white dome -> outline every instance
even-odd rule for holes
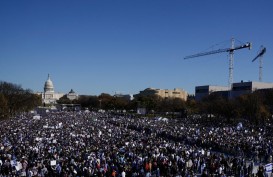
[[[48,74],[48,78],[46,82],[45,81],[44,90],[46,92],[54,92],[54,88],[53,83],[51,80],[49,75]]]

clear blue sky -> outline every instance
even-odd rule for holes
[[[228,53],[221,53],[184,61],[183,57],[200,52],[229,47],[231,37],[237,38],[236,45],[247,42],[253,42],[252,50],[242,49],[235,52],[234,77],[234,82],[245,80],[258,81],[259,62],[251,62],[262,44],[267,48],[267,52],[264,56],[263,82],[273,82],[273,0],[245,0],[241,1],[233,0],[226,1],[212,0],[201,1],[179,0],[72,0],[0,0],[0,80],[19,84],[24,88],[29,88],[35,91],[43,91],[43,87],[49,73],[54,84],[55,91],[66,93],[72,88],[79,94],[99,95],[101,93],[113,94],[117,92],[136,94],[141,90],[150,87],[165,89],[181,88],[193,94],[195,86],[206,85],[228,85]],[[214,44],[220,44],[211,48]]]

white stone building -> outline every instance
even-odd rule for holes
[[[71,89],[69,93],[66,95],[69,100],[77,100],[79,96],[78,97],[78,93],[77,95],[73,89]]]
[[[54,91],[54,87],[53,83],[50,78],[50,76],[48,73],[48,78],[45,83],[44,86],[44,92],[37,93],[42,96],[42,103],[45,104],[56,104],[56,101],[60,99],[60,98],[64,96],[64,94],[62,93],[58,93]]]

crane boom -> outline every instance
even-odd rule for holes
[[[232,37],[231,42],[231,48],[220,49],[207,52],[198,53],[193,55],[191,55],[184,57],[184,59],[188,59],[197,57],[209,55],[219,53],[225,52],[229,52],[229,79],[228,83],[229,89],[231,89],[231,85],[233,81],[233,69],[234,55],[234,51],[237,50],[247,48],[250,50],[252,46],[253,45],[249,42],[248,42],[243,45],[238,46],[234,47],[234,40]]]
[[[266,50],[265,46],[264,48],[263,46],[260,52],[252,61],[253,62],[258,58],[263,56],[265,54]]]
[[[191,55],[184,57],[184,59],[188,59],[202,56],[214,54],[218,53],[227,52],[232,52],[239,49],[247,48],[251,49],[251,43],[247,42],[249,43],[243,44],[245,45],[238,46],[234,48],[230,48],[220,49],[212,51],[199,53],[197,54]]]
[[[262,71],[263,65],[262,67],[263,63],[263,56],[266,52],[266,48],[262,46],[261,45],[260,52],[258,54],[252,61],[253,62],[257,59],[259,58],[259,81],[262,82]]]

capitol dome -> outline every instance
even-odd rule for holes
[[[46,82],[45,83],[44,88],[44,92],[54,92],[54,88],[53,83],[50,78],[49,74],[48,73],[48,78]]]

